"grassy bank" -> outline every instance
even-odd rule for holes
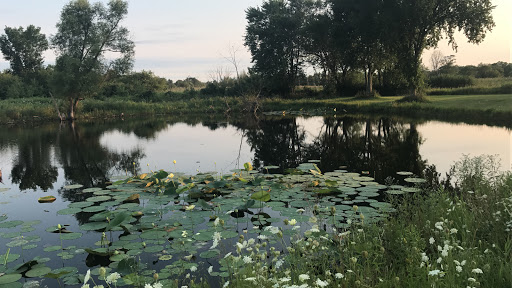
[[[494,125],[511,126],[512,112],[512,94],[500,95],[460,95],[428,96],[429,103],[396,103],[402,97],[381,97],[373,99],[342,98],[322,99],[294,99],[268,98],[260,99],[239,97],[235,98],[213,97],[153,103],[136,102],[119,99],[113,99],[104,101],[92,99],[85,100],[80,105],[78,115],[80,119],[97,118],[110,118],[124,116],[172,115],[193,114],[229,114],[252,113],[255,102],[259,104],[259,112],[284,111],[299,111],[315,114],[341,115],[347,113],[375,113],[405,116],[424,117],[438,119],[466,120]],[[29,99],[16,99],[0,101],[0,122],[43,120],[56,120],[57,116],[51,99],[43,98],[31,98]]]

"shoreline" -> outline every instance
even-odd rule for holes
[[[340,98],[318,99],[296,99],[266,98],[260,99],[258,115],[271,115],[342,116],[346,114],[378,114],[384,116],[411,117],[429,120],[441,120],[451,122],[464,122],[470,124],[482,124],[512,128],[512,93],[502,95],[463,95],[441,96],[428,96],[429,103],[400,103],[394,102],[401,97],[381,97],[372,99]],[[123,114],[125,118],[192,115],[196,114],[219,115],[235,117],[249,114],[253,114],[241,97],[206,97],[184,100],[152,103],[125,101],[121,99],[110,99],[105,101],[93,99],[88,99],[83,102],[77,115],[77,121],[96,119],[121,119]],[[22,99],[5,100],[0,102],[0,125],[13,125],[36,122],[59,121],[53,104],[49,98],[26,98]]]

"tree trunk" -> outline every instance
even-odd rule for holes
[[[373,75],[372,66],[370,65],[368,65],[368,71],[366,79],[366,92],[367,96],[372,96],[373,90]]]
[[[68,119],[69,121],[73,121],[75,118],[75,113],[78,104],[81,99],[82,98],[75,98],[71,97],[69,98],[70,104],[69,102],[70,106],[69,108]]]

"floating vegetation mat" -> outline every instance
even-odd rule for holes
[[[46,278],[73,287],[79,287],[93,276],[110,284],[142,287],[147,283],[159,283],[165,287],[176,286],[178,281],[189,281],[186,274],[199,270],[201,277],[214,278],[219,284],[227,281],[232,273],[251,261],[255,254],[248,252],[251,245],[258,242],[258,250],[279,249],[281,262],[286,256],[285,245],[298,237],[320,236],[331,237],[362,221],[369,223],[377,222],[396,210],[384,199],[388,197],[401,197],[405,194],[417,192],[422,179],[414,178],[408,173],[400,172],[410,186],[393,185],[389,187],[375,182],[373,178],[341,170],[323,174],[313,162],[302,164],[287,175],[253,172],[250,164],[228,175],[209,173],[187,176],[170,173],[163,170],[118,181],[107,187],[82,189],[82,185],[70,185],[62,188],[84,196],[82,202],[74,202],[57,212],[58,217],[74,216],[85,220],[75,227],[53,223],[45,231],[58,235],[57,241],[38,248],[41,236],[32,234],[35,226],[49,223],[11,219],[9,215],[0,215],[0,237],[10,240],[0,253],[0,287],[21,287],[29,280],[44,282]],[[85,260],[92,271],[78,271],[84,267],[65,266],[74,257]],[[41,249],[41,255],[27,260],[28,250]],[[81,247],[77,246],[85,235],[96,240]],[[62,263],[56,268],[55,262]]]

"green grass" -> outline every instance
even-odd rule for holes
[[[249,101],[259,101],[260,107],[259,112],[286,111],[305,112],[318,115],[336,115],[360,113],[375,113],[389,115],[419,117],[444,120],[465,121],[495,125],[510,126],[512,117],[512,94],[502,94],[498,95],[457,95],[427,96],[429,103],[396,103],[402,97],[380,97],[372,99],[346,98],[316,99],[293,99],[271,98],[258,99],[254,97]],[[89,99],[81,102],[77,115],[80,119],[120,117],[122,113],[125,117],[141,116],[200,114],[228,114],[235,115],[252,113],[247,97],[195,97],[190,99],[153,103],[136,102],[122,99],[99,100]],[[16,121],[49,120],[58,120],[51,98],[29,98],[27,99],[13,99],[0,101],[0,123]]]

